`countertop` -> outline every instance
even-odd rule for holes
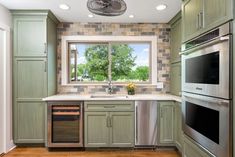
[[[181,102],[181,97],[173,95],[167,94],[145,94],[127,95],[111,95],[113,96],[106,95],[102,94],[104,95],[93,94],[91,95],[65,94],[58,94],[60,95],[55,95],[44,98],[43,97],[43,101],[83,101],[104,100],[124,100],[128,101],[133,100],[151,100],[168,101],[174,101]],[[96,97],[97,96],[102,96],[100,97]],[[95,96],[95,97],[91,97],[91,96]],[[105,97],[102,97],[103,96]]]

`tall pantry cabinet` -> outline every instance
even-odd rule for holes
[[[50,11],[46,10],[35,11],[17,10],[12,10],[14,28],[13,31],[13,107],[14,139],[14,143],[18,144],[25,143],[44,143],[45,139],[45,113],[46,105],[42,100],[44,97],[56,94],[56,57],[56,46],[57,36],[56,27],[59,21],[56,18]]]

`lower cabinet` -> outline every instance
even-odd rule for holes
[[[135,133],[134,126],[134,102],[127,103],[129,102],[114,102],[104,101],[102,102],[85,102],[85,126],[84,130],[85,136],[85,147],[134,147],[134,131]],[[126,108],[128,108],[127,111],[122,111]],[[120,105],[124,103],[126,105]]]
[[[44,102],[29,102],[23,101],[25,102],[19,102],[14,106],[16,111],[14,115],[14,121],[16,122],[14,128],[14,142],[17,143],[43,143],[45,138],[44,136],[45,130],[45,106],[46,106]]]
[[[207,153],[193,142],[194,141],[191,141],[188,137],[184,136],[183,141],[184,144],[183,145],[184,149],[183,147],[183,157],[213,157]]]
[[[175,145],[174,142],[174,102],[172,101],[162,101],[158,102],[158,108],[159,114],[158,118],[159,130],[158,130],[159,132],[158,137],[159,135],[158,141],[158,145],[162,146],[166,146]]]
[[[177,148],[181,153],[182,151],[182,147],[183,139],[182,135],[183,137],[182,124],[182,118],[181,103],[177,102],[174,102],[175,106],[174,105],[175,110],[174,119],[174,134],[175,144]]]

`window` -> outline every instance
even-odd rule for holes
[[[115,43],[111,42],[105,43],[83,43],[70,43],[69,45],[70,49],[69,54],[70,66],[70,79],[69,77],[71,83],[75,82],[105,82],[109,79],[115,82],[149,82],[150,72],[150,46],[151,46],[149,42],[135,43],[134,42],[130,43]]]
[[[92,83],[93,84],[106,84],[110,78],[114,83],[121,84],[129,82],[133,82],[141,84],[157,84],[157,62],[156,45],[157,41],[155,36],[86,36],[62,36],[62,85],[73,84],[84,84],[84,85]]]

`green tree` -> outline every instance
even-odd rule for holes
[[[87,61],[86,65],[88,72],[90,78],[91,76],[91,79],[96,79],[100,81],[104,81],[107,77],[108,79],[108,67],[109,63],[108,56],[108,46],[106,45],[95,45],[87,48],[85,52],[85,57]]]
[[[132,55],[133,49],[126,44],[115,44],[113,45],[112,46],[112,65],[111,63],[112,78],[113,80],[124,79],[128,79],[128,75],[131,73],[132,69],[135,65],[135,61],[137,57]]]
[[[141,66],[137,67],[134,73],[135,73],[136,79],[140,80],[145,81],[149,79],[149,67],[147,66]]]
[[[88,70],[89,76],[93,79],[99,81],[103,81],[108,78],[108,68],[109,64],[108,53],[108,46],[106,45],[95,45],[87,48],[85,52],[85,56],[87,61],[86,66]],[[114,44],[116,45],[112,45],[112,62],[111,66],[112,72],[112,79],[115,80],[126,78],[128,77],[129,73],[131,73],[132,69],[135,65],[135,62],[136,56],[133,56],[132,51],[133,53],[133,49],[126,44]]]

